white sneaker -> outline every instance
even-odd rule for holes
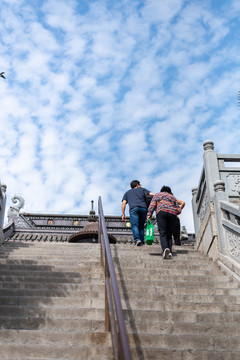
[[[168,258],[172,258],[172,256],[173,256],[171,252],[170,252],[168,256]]]
[[[143,243],[139,240],[137,240],[135,244],[137,246],[141,246],[142,244]]]
[[[166,248],[163,253],[163,259],[167,259],[169,255],[170,251],[170,249],[168,248]]]

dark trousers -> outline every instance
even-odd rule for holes
[[[176,226],[177,216],[174,215],[164,211],[159,211],[156,216],[157,218],[157,222],[160,235],[161,246],[163,251],[167,248],[169,248],[171,253],[172,251],[172,236],[175,226]]]
[[[176,217],[176,222],[173,232],[173,236],[175,245],[181,245],[180,232],[181,228],[180,230],[180,221],[178,217]]]

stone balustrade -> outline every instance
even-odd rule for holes
[[[239,208],[240,202],[239,196],[240,190],[240,154],[217,154],[214,149],[214,145],[212,141],[208,140],[203,143],[204,150],[203,163],[203,167],[198,187],[192,189],[192,203],[194,223],[196,235],[196,248],[218,262],[225,270],[232,274],[234,278],[240,280],[240,212]]]

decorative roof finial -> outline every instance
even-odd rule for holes
[[[95,201],[91,200],[91,209],[89,213],[88,221],[91,222],[95,222],[97,221],[97,217],[95,216],[95,212],[93,208],[94,204],[94,202]]]

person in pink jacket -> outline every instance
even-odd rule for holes
[[[160,235],[160,240],[163,252],[163,258],[166,259],[169,257],[172,257],[172,235],[177,223],[177,215],[181,213],[181,207],[177,199],[173,195],[170,187],[164,185],[161,189],[159,193],[156,193],[153,197],[148,210],[147,216],[147,220],[151,218],[154,211],[156,212],[157,223]]]

